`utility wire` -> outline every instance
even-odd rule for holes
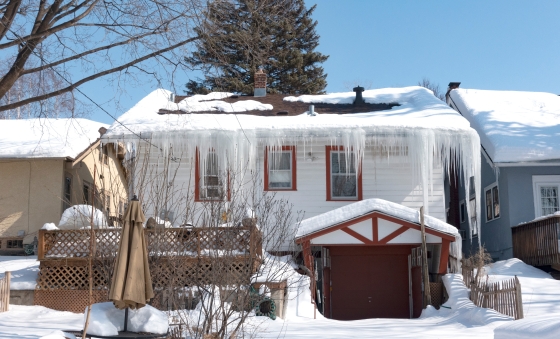
[[[163,150],[157,146],[152,143],[147,139],[138,134],[132,130],[127,126],[121,122],[105,109],[81,90],[77,87],[74,89],[81,94],[110,117],[116,122],[136,136],[141,140],[145,141],[152,146],[158,148],[156,149]],[[41,55],[37,54],[34,50],[30,49],[28,45],[23,43],[24,42],[19,35],[9,28],[0,20],[0,24],[17,38],[20,42],[23,45],[33,54],[37,57],[43,62],[50,64],[50,62],[47,62]],[[53,70],[56,74],[69,84],[72,85],[72,82],[68,80],[57,70],[52,66],[48,67]]]

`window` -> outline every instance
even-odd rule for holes
[[[471,197],[469,201],[470,217],[470,223],[472,231],[472,235],[473,237],[478,235],[477,217],[476,206],[476,199],[475,197]]]
[[[265,190],[269,191],[278,190],[296,190],[296,157],[295,146],[282,146],[282,149],[269,149],[268,146],[265,150],[265,169],[264,167]]]
[[[101,148],[100,152],[99,157],[100,162],[105,165],[108,165],[108,150],[107,145],[102,145]]]
[[[361,172],[355,163],[354,152],[346,152],[341,146],[326,146],[327,162],[327,200],[362,200],[361,183],[362,183]]]
[[[89,182],[85,181],[83,181],[83,203],[86,204],[90,204],[91,200],[91,196],[92,190],[91,188],[92,186]]]
[[[224,199],[224,187],[223,178],[225,175],[223,171],[220,167],[218,156],[214,151],[209,151],[206,156],[206,159],[201,160],[199,152],[197,150],[196,163],[196,191],[195,193],[197,201],[220,200]],[[227,193],[228,201],[230,192],[228,188]]]
[[[465,200],[461,200],[460,203],[460,223],[465,223],[466,221],[466,213],[467,215],[466,209]]]
[[[69,173],[65,172],[64,175],[64,194],[63,209],[65,210],[70,207],[71,203],[72,180],[72,176]]]
[[[541,176],[533,176],[533,191],[534,199],[535,217],[540,217],[555,213],[560,210],[559,194],[560,192],[560,175],[543,175]]]
[[[104,206],[107,213],[108,216],[110,213],[111,197],[110,192],[106,191],[105,192]]]
[[[486,218],[487,222],[495,219],[500,217],[499,191],[498,188],[497,183],[495,183],[485,188],[485,198]]]
[[[7,248],[23,248],[23,240],[7,240]]]

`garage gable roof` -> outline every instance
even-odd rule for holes
[[[381,199],[369,199],[353,203],[302,221],[299,226],[295,241],[301,243],[340,230],[365,244],[385,244],[410,229],[420,230],[420,220],[419,211],[405,206]],[[430,216],[425,215],[426,233],[451,241],[455,241],[459,234],[455,227]],[[376,234],[380,229],[378,224],[380,219],[400,227],[389,234]],[[368,219],[372,219],[371,230],[370,238],[350,227],[359,224],[363,227],[367,224]]]

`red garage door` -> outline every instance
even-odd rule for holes
[[[339,320],[351,320],[371,318],[409,318],[408,255],[412,247],[408,246],[336,246],[330,247],[331,263],[331,284],[332,318]]]

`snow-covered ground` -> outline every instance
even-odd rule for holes
[[[483,309],[475,306],[468,299],[468,292],[462,282],[462,276],[450,274],[443,279],[450,294],[450,300],[439,311],[431,308],[424,311],[420,319],[371,319],[355,321],[338,321],[325,319],[318,314],[318,318],[314,320],[307,303],[308,295],[299,298],[300,307],[292,305],[288,308],[288,320],[272,320],[260,317],[250,319],[250,324],[257,328],[255,332],[257,338],[365,338],[373,337],[382,338],[475,338],[479,339],[502,338],[512,339],[523,338],[560,338],[560,281],[554,280],[547,274],[523,263],[516,258],[496,263],[486,269],[491,281],[508,279],[516,275],[521,281],[525,319],[517,321],[489,309]],[[56,330],[76,331],[81,329],[84,315],[66,312],[60,312],[37,306],[18,306],[12,305],[9,312],[0,313],[0,338],[41,338],[58,339],[63,337]],[[0,273],[10,269],[15,276],[18,271],[26,272],[27,279],[34,278],[28,271],[37,265],[28,257],[0,257]]]

